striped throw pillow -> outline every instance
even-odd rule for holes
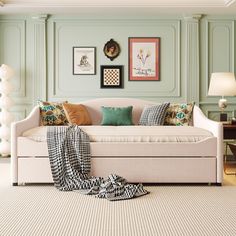
[[[164,104],[156,105],[145,108],[144,109],[142,113],[139,121],[139,125],[150,126],[156,126],[163,125],[164,123],[165,118],[167,110],[170,104],[171,103],[162,103]]]

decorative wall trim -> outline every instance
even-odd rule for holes
[[[77,2],[73,0],[67,0],[66,4],[64,0],[58,0],[56,4],[51,1],[41,0],[33,0],[23,1],[15,0],[11,0],[7,5],[14,7],[23,7],[27,8],[31,7],[38,8],[63,8],[94,7],[98,8],[119,7],[123,8],[126,7],[133,7],[134,4],[133,1],[123,1],[119,2],[109,3],[106,1],[100,0],[98,4],[97,0],[81,1]],[[186,0],[178,1],[174,0],[164,1],[166,0],[153,1],[149,1],[143,2],[137,2],[134,7],[160,7],[164,8],[165,7],[172,8],[176,7],[189,8],[201,7],[199,8],[208,7],[225,7],[231,5],[235,0],[225,0],[211,1],[207,0],[203,1],[193,0],[192,1]]]
[[[31,100],[30,99],[27,92],[26,83],[26,20],[16,20],[6,19],[4,20],[0,19],[0,25],[2,28],[2,32],[1,30],[2,35],[4,35],[4,31],[9,29],[18,34],[18,38],[14,40],[16,41],[14,42],[19,42],[19,47],[20,45],[19,51],[19,55],[15,55],[15,57],[18,57],[19,61],[16,62],[19,63],[19,68],[14,68],[15,70],[17,69],[16,73],[13,79],[15,79],[19,80],[19,87],[14,89],[16,90],[12,93],[12,97],[17,97],[16,104],[25,103],[29,102]],[[8,63],[13,67],[10,62],[6,62],[7,55],[4,55],[3,50],[1,52],[1,59],[4,60],[4,63]]]
[[[200,14],[188,16],[173,16],[167,20],[167,16],[145,19],[105,19],[84,18],[83,16],[70,16],[54,15],[49,18],[45,13],[31,16],[15,15],[0,15],[0,22],[1,32],[8,29],[7,34],[0,34],[0,63],[16,64],[17,76],[16,90],[13,94],[13,98],[16,104],[13,108],[13,112],[20,118],[24,118],[28,114],[38,98],[52,101],[68,99],[75,102],[83,100],[101,97],[135,97],[160,102],[168,101],[173,102],[194,101],[201,106],[204,112],[211,116],[220,112],[217,108],[218,97],[208,97],[207,94],[209,78],[213,68],[218,66],[222,61],[222,67],[234,71],[236,67],[235,60],[236,52],[234,46],[236,16],[206,16],[202,19]],[[79,77],[69,77],[68,81],[73,82],[72,86],[66,84],[68,76],[72,76],[72,71],[57,69],[67,60],[73,60],[66,51],[70,49],[71,44],[79,45],[79,39],[73,36],[73,30],[81,26],[86,28],[91,26],[91,30],[106,27],[110,29],[115,28],[110,34],[116,34],[122,41],[122,51],[120,56],[114,64],[124,64],[125,86],[122,91],[101,91],[99,81],[99,66],[97,75],[87,79]],[[153,86],[146,82],[137,86],[128,81],[128,58],[126,54],[128,46],[128,36],[146,36],[153,33],[157,37],[160,32],[165,40],[161,41],[161,47],[166,49],[161,54],[162,59],[167,58],[163,63],[164,68],[161,72],[161,80]],[[228,98],[229,104],[226,110],[229,113],[236,108],[235,98]],[[17,52],[15,56],[10,49],[11,45],[16,45],[15,40],[17,44]],[[220,44],[219,52],[213,54],[216,59],[212,60],[212,49],[216,50]],[[217,59],[222,52],[225,59]],[[85,89],[75,85],[79,85],[85,83]],[[67,37],[61,37],[68,32],[71,34]],[[221,36],[221,32],[226,32],[227,36]],[[66,43],[70,46],[60,49]],[[99,48],[97,57],[101,57],[100,50]],[[105,64],[113,63],[104,59]],[[103,41],[103,37],[98,37],[98,41]],[[101,47],[102,42],[98,42],[97,46]],[[64,56],[66,53],[66,59],[59,61]],[[68,42],[60,41],[68,38]],[[80,36],[79,29],[76,36]],[[8,46],[11,53],[8,55]],[[135,29],[143,29],[142,32]],[[104,42],[109,39],[105,37]],[[139,33],[144,35],[134,35]],[[81,80],[81,83],[75,80]]]
[[[220,116],[220,112],[221,113],[219,109],[217,110],[218,109],[214,109],[208,110],[207,108],[206,112],[206,116],[211,119],[217,121],[219,121]],[[233,109],[230,110],[228,109],[223,112],[226,113],[227,113],[228,119],[231,117],[232,117],[233,111]]]
[[[208,91],[209,81],[213,68],[213,61],[210,60],[214,57],[210,53],[214,51],[211,49],[213,42],[210,42],[210,38],[212,38],[212,35],[214,31],[217,27],[225,27],[229,33],[229,41],[227,45],[229,46],[228,52],[229,60],[228,68],[224,71],[234,72],[234,20],[215,20],[211,19],[206,21],[205,25],[206,29],[206,34],[205,38],[206,48],[206,63],[205,84],[205,93],[203,96],[203,102],[208,101],[206,100],[211,99],[208,95]],[[210,26],[211,24],[215,24],[215,25],[210,32]]]
[[[40,14],[38,15],[33,15],[32,18],[33,20],[40,21],[46,21],[48,19],[48,15],[46,14]]]
[[[34,27],[34,66],[33,70],[34,82],[34,96],[33,94],[34,99],[33,104],[36,104],[38,99],[47,100],[47,56],[46,58],[47,53],[47,49],[46,44],[47,44],[46,35],[46,21],[48,16],[46,15],[40,15],[38,16],[34,16],[34,23],[33,21]]]
[[[66,88],[60,86],[59,78],[58,63],[58,57],[59,53],[58,40],[60,40],[60,31],[66,27],[91,26],[95,27],[112,26],[116,27],[117,26],[128,27],[154,26],[162,29],[163,28],[170,30],[172,34],[173,51],[173,66],[174,66],[171,70],[173,75],[171,79],[172,82],[171,87],[169,87],[164,90],[160,90],[156,89],[147,91],[142,90],[128,91],[128,96],[140,96],[141,93],[143,97],[180,97],[181,95],[180,82],[181,84],[180,71],[180,20],[164,20],[160,21],[154,20],[147,20],[143,21],[137,20],[128,20],[124,21],[120,20],[111,20],[108,22],[104,20],[100,20],[76,21],[72,20],[68,21],[53,20],[51,24],[52,24],[52,31],[53,33],[52,38],[53,56],[52,61],[53,67],[52,71],[53,75],[52,76],[53,78],[51,87],[52,94],[51,96],[55,98],[59,98],[63,97],[70,98],[78,97],[78,92],[82,97],[89,96],[101,96],[101,92],[99,89],[93,90],[80,91],[75,91],[73,87],[70,91]],[[114,95],[113,93],[105,95],[108,97]],[[127,94],[123,93],[123,96],[127,97]],[[128,81],[125,81],[127,86]],[[131,35],[127,35],[127,38]]]
[[[31,109],[31,106],[27,107],[28,108],[20,106],[19,108],[19,106],[15,106],[14,109],[12,109],[11,113],[15,114],[14,115],[15,121],[21,120],[25,118],[29,113]]]
[[[209,102],[211,101],[207,102],[199,102],[200,105],[213,105],[218,106],[218,102],[219,98],[216,102]],[[227,101],[228,106],[235,105],[236,105],[236,102],[231,102]]]
[[[199,21],[202,17],[204,15],[198,14],[195,14],[191,15],[184,15],[184,20],[186,21],[195,22],[199,22]]]
[[[199,20],[201,19],[202,15],[191,15],[193,16],[185,17],[186,25],[186,65],[185,69],[186,83],[187,83],[186,87],[187,101],[195,101],[197,105],[198,103],[199,105],[199,76],[200,72],[199,55],[199,44],[200,40],[199,35]]]

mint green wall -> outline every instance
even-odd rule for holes
[[[48,22],[49,56],[49,81],[49,90],[48,97],[52,100],[56,100],[63,97],[70,100],[76,101],[80,98],[102,97],[127,96],[157,99],[164,100],[175,97],[178,98],[180,95],[180,20],[167,20],[163,21],[151,20],[142,21],[138,20],[80,20],[51,18]],[[134,82],[128,81],[128,36],[157,36],[161,37],[161,68],[161,82]],[[95,46],[97,49],[97,75],[91,76],[72,75],[72,46]],[[124,65],[124,89],[100,89],[100,65],[107,65],[105,64],[118,65]],[[121,53],[119,57],[112,62],[103,54],[103,45],[113,37],[120,45],[121,49]]]
[[[211,72],[224,71],[234,71],[235,65],[235,34],[234,27],[235,17],[197,16],[188,17],[176,16],[171,16],[159,18],[131,19],[126,18],[95,19],[91,17],[83,18],[73,16],[61,16],[57,15],[48,17],[47,15],[29,16],[14,16],[0,16],[0,64],[4,63],[12,66],[16,72],[13,82],[16,89],[12,95],[15,101],[13,111],[18,119],[25,117],[29,112],[38,99],[54,101],[65,100],[75,102],[96,97],[135,97],[160,102],[164,101],[179,102],[196,101],[210,118],[217,119],[218,114],[217,97],[207,97],[209,79]],[[130,36],[145,37],[156,36],[161,38],[161,80],[157,82],[138,82],[128,81],[128,40]],[[92,76],[72,75],[72,46],[95,46],[97,50],[97,74]],[[124,65],[124,89],[100,89],[100,65]],[[120,44],[121,50],[120,56],[112,62],[103,54],[103,45],[112,38]],[[229,115],[235,108],[235,98],[229,98],[230,103],[227,109]]]
[[[201,52],[200,50],[201,55],[200,59],[201,63],[200,78],[200,101],[201,107],[208,116],[212,119],[218,120],[219,114],[219,110],[217,104],[219,97],[211,97],[207,96],[207,92],[209,83],[209,79],[212,72],[216,72],[225,71],[235,72],[235,17],[230,18],[226,18],[220,19],[216,17],[210,17],[202,20],[200,25],[201,31]],[[232,112],[236,109],[235,103],[236,101],[235,96],[227,98],[229,103],[227,109],[228,116],[232,116]]]

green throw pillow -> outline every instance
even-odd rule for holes
[[[116,126],[127,125],[133,125],[132,120],[132,111],[133,107],[132,106],[124,107],[105,107],[103,106],[101,107],[102,111],[102,115],[103,117],[101,125],[112,125]]]

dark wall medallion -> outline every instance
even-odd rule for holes
[[[120,47],[118,43],[112,39],[109,40],[111,41],[108,41],[105,45],[103,50],[105,55],[112,61],[120,54]]]

